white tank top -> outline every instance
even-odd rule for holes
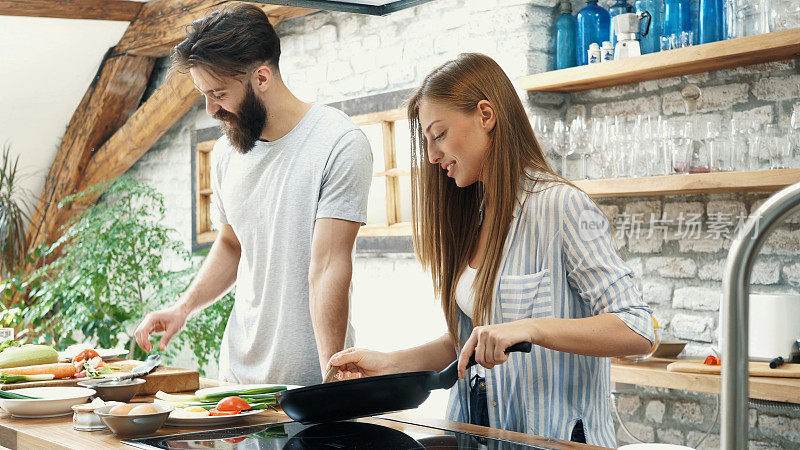
[[[455,295],[456,302],[459,307],[470,319],[474,319],[473,315],[474,303],[474,295],[472,287],[477,274],[477,270],[467,265],[456,286]]]
[[[458,280],[455,291],[455,300],[460,309],[471,319],[474,319],[473,314],[475,298],[472,286],[477,274],[477,270],[468,265]],[[471,369],[473,374],[477,374],[481,377],[485,377],[485,367],[477,365]]]

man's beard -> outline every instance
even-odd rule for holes
[[[266,124],[267,118],[267,112],[265,107],[256,95],[251,85],[247,83],[245,96],[238,108],[238,114],[234,114],[228,111],[221,109],[211,117],[221,121],[221,128],[234,148],[242,154],[248,153],[252,149],[259,138]]]

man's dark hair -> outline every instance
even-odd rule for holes
[[[191,67],[201,67],[217,75],[233,77],[243,75],[260,64],[267,63],[277,74],[279,70],[280,46],[279,37],[262,9],[254,5],[243,4],[224,8],[194,22],[186,28],[186,39],[174,48],[171,71],[186,73]]]

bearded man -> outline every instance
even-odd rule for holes
[[[220,121],[224,135],[216,142],[212,155],[212,215],[219,232],[196,278],[173,306],[147,315],[134,333],[138,344],[146,351],[151,351],[150,334],[163,333],[158,346],[163,350],[192,314],[213,303],[235,285],[235,301],[221,345],[220,378],[237,383],[319,384],[322,379],[322,369],[332,354],[352,345],[352,329],[349,320],[353,246],[359,227],[366,222],[367,197],[372,175],[372,155],[366,135],[343,113],[328,106],[305,103],[294,96],[282,81],[279,68],[280,40],[263,11],[256,6],[245,4],[210,14],[188,26],[186,39],[174,48],[171,71],[190,73],[198,90],[205,96],[207,113]]]

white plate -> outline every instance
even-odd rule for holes
[[[89,397],[95,394],[95,390],[79,387],[42,387],[38,388],[27,388],[17,389],[6,391],[20,394],[41,397],[41,399],[0,399],[0,406],[15,417],[26,418],[37,418],[63,416],[72,414],[71,406],[88,402]]]
[[[221,392],[236,391],[251,389],[267,388],[277,386],[285,386],[288,390],[302,387],[302,386],[295,385],[265,384],[238,384],[234,385],[227,385],[201,389],[195,392],[195,396],[203,396]]]
[[[196,427],[213,426],[233,423],[238,421],[244,417],[254,415],[262,412],[265,410],[255,410],[242,412],[236,415],[220,416],[210,416],[202,417],[184,418],[168,417],[166,423],[167,426],[186,427]],[[156,402],[160,403],[162,402],[156,399]]]

